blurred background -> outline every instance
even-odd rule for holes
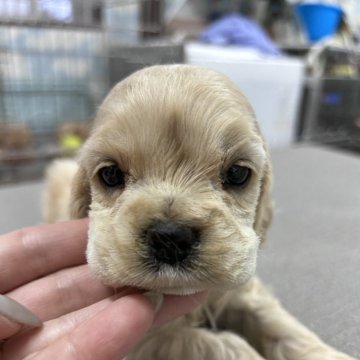
[[[360,47],[360,0],[297,1],[293,0],[20,0],[0,0],[0,233],[43,222],[41,200],[44,187],[44,173],[48,164],[56,158],[74,157],[89,133],[97,108],[106,94],[113,85],[136,70],[154,64],[183,63],[196,64],[217,70],[229,76],[244,92],[254,107],[261,129],[270,146],[274,172],[274,219],[267,242],[260,252],[259,273],[290,311],[326,341],[360,359],[360,317],[359,304],[360,282],[360,190]]]
[[[358,37],[360,28],[360,2],[355,0],[310,2],[306,1],[266,0],[137,0],[0,0],[0,184],[40,178],[48,161],[55,157],[72,155],[87,137],[97,107],[110,88],[117,82],[136,70],[148,65],[168,63],[193,63],[216,69],[226,74],[238,84],[253,104],[263,132],[272,147],[280,147],[299,142],[313,142],[360,151],[360,97]]]

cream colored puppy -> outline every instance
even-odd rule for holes
[[[237,87],[225,77],[212,71],[186,65],[151,67],[137,72],[114,87],[99,109],[92,134],[82,149],[72,191],[71,213],[74,218],[89,216],[90,222],[87,256],[89,267],[108,285],[114,287],[130,285],[162,294],[187,294],[205,290],[209,291],[208,301],[202,308],[148,334],[141,344],[127,356],[127,360],[194,360],[263,359],[316,360],[351,359],[326,345],[282,309],[254,275],[258,248],[264,237],[271,218],[271,166],[266,146],[259,132],[252,109]]]

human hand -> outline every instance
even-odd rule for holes
[[[160,310],[155,314],[152,306],[145,296],[132,289],[124,289],[116,294],[94,277],[86,264],[85,254],[88,220],[77,220],[64,223],[38,226],[17,231],[0,236],[0,292],[21,304],[38,316],[44,322],[41,328],[29,328],[0,315],[0,359],[5,360],[49,360],[73,360],[77,359],[98,360],[119,359],[126,355],[146,333],[151,327],[160,325],[190,311],[202,302],[206,295],[202,293],[190,296],[165,296]]]

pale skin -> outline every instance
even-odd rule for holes
[[[86,264],[85,254],[88,220],[77,220],[53,225],[43,225],[16,231],[0,236],[0,293],[15,300],[29,309],[43,321],[43,326],[38,328],[25,327],[0,315],[0,359],[5,360],[46,360],[51,359],[84,360],[110,360],[122,358],[135,346],[150,329],[191,311],[205,300],[206,294],[201,293],[190,296],[166,296],[160,309],[156,314],[149,300],[135,289],[122,288],[114,296],[114,290],[105,286],[93,276]]]

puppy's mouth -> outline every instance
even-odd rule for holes
[[[182,295],[180,296],[190,295],[201,292],[202,292],[206,289],[194,288],[183,288],[185,287],[173,288],[156,289],[148,288],[144,288],[133,286],[124,286],[126,287],[114,288],[114,293],[123,296],[127,295],[140,293],[141,294],[149,292],[153,292],[160,293],[168,295]]]
[[[141,278],[138,276],[133,276],[130,274],[119,282],[113,282],[111,283],[105,280],[104,282],[111,287],[113,287],[116,292],[128,289],[127,291],[142,293],[151,291],[153,292],[171,295],[189,295],[208,290],[208,288],[195,277],[193,272],[174,268],[167,266],[161,266],[158,270],[150,269],[145,267],[146,275]]]
[[[162,294],[171,295],[182,295],[180,296],[190,295],[205,291],[205,289],[189,288],[166,288],[159,291],[158,289],[157,292],[161,292]]]
[[[156,257],[152,255],[148,256],[142,260],[142,264],[141,266],[146,274],[141,278],[133,279],[132,284],[147,291],[153,291],[165,294],[180,295],[187,295],[197,293],[205,290],[204,285],[197,278],[197,260],[197,251],[195,250],[180,261],[181,257],[179,255],[176,259],[172,257],[161,257]],[[169,262],[163,262],[165,260]]]

